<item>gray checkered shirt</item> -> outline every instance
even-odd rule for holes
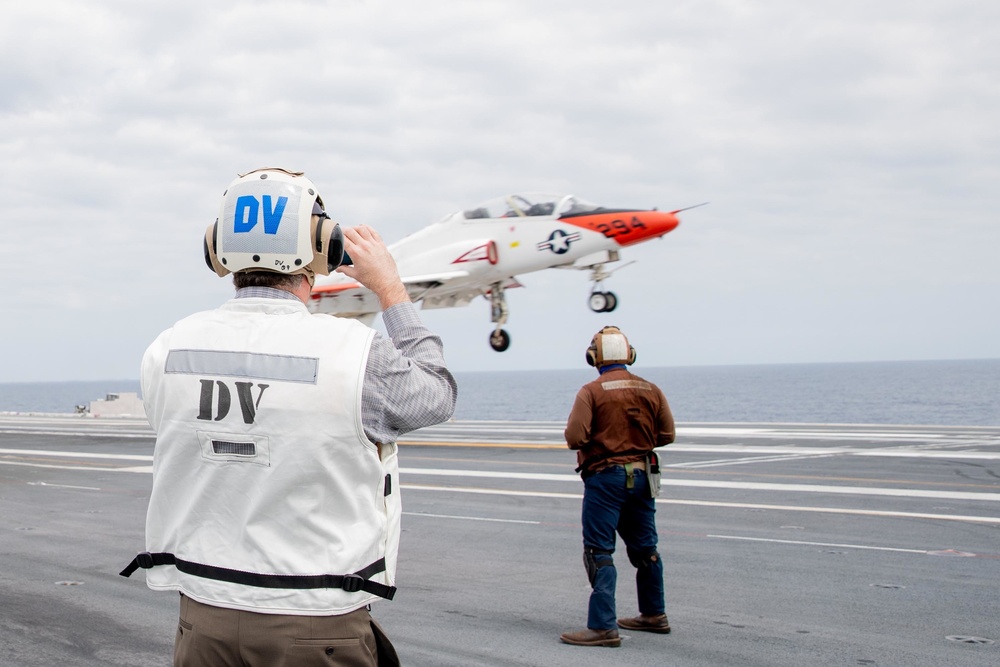
[[[453,415],[457,393],[457,383],[445,365],[441,340],[423,325],[412,302],[405,302],[391,307],[382,313],[389,339],[376,331],[371,345],[363,382],[361,402],[362,425],[369,439],[377,443],[395,442],[401,434],[448,420]],[[299,300],[285,290],[248,286],[237,291],[235,298],[273,298]]]

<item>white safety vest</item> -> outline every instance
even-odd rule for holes
[[[350,586],[326,587],[323,576],[362,573],[361,578],[393,588],[399,537],[400,510],[396,443],[376,445],[365,437],[360,416],[361,391],[373,330],[355,321],[309,313],[302,303],[290,300],[246,298],[231,300],[217,310],[194,314],[160,335],[145,353],[142,368],[143,399],[150,423],[156,431],[153,486],[147,515],[146,548],[152,554],[174,554],[178,564],[160,564],[145,571],[150,589],[177,590],[198,601],[215,606],[265,613],[309,615],[340,615],[369,604],[379,596]],[[284,581],[308,582],[302,587],[282,587]]]

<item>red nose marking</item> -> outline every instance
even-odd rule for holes
[[[669,212],[637,210],[633,211],[622,211],[564,218],[559,221],[600,233],[613,240],[621,246],[627,246],[656,237],[660,237],[676,228],[680,222],[675,213]]]

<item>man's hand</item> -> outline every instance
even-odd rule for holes
[[[354,279],[369,289],[378,297],[383,311],[396,304],[410,301],[409,296],[399,276],[396,264],[379,234],[373,229],[365,225],[360,226],[343,228],[345,249],[354,263],[352,266],[341,266],[335,270]]]

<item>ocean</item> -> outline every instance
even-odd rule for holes
[[[638,364],[631,370],[662,387],[678,422],[756,422],[1000,426],[1000,359],[981,360],[713,366],[645,368]],[[597,375],[592,368],[570,370],[456,372],[460,392],[455,417],[460,420],[516,420],[564,421],[579,387]],[[115,392],[139,392],[139,380],[109,380],[103,381],[0,384],[0,412],[73,413],[76,407]]]

